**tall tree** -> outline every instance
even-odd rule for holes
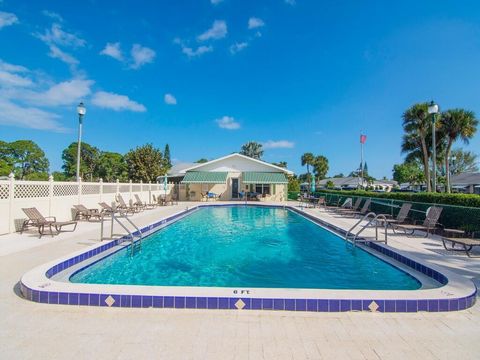
[[[121,154],[113,152],[101,152],[98,161],[98,165],[96,171],[97,177],[101,178],[107,182],[113,182],[117,180],[124,181],[128,180],[128,170],[127,165],[124,158]]]
[[[201,158],[196,161],[194,162],[197,163],[204,163],[208,162],[208,159],[204,158]]]
[[[309,153],[304,153],[301,157],[301,165],[303,166],[307,166],[307,173],[310,174],[310,170],[309,167],[314,165],[315,157],[313,154],[314,153],[307,152]]]
[[[80,167],[80,177],[84,180],[88,180],[92,181],[95,176],[96,178],[96,173],[99,160],[100,152],[97,148],[87,143],[81,142]],[[77,158],[77,153],[78,143],[73,141],[67,148],[63,150],[62,157],[64,163],[62,167],[67,178],[75,178],[76,174]]]
[[[413,185],[421,183],[424,181],[424,175],[423,170],[419,167],[418,163],[411,162],[407,162],[402,164],[395,164],[393,168],[393,179],[399,183],[409,183]]]
[[[321,180],[325,178],[327,173],[329,169],[329,165],[328,160],[325,156],[321,155],[315,157],[313,164],[313,169],[317,180]]]
[[[478,156],[472,152],[468,151],[464,151],[460,149],[455,149],[451,151],[451,159],[450,170],[452,174],[456,174],[470,172],[479,172],[478,161]]]
[[[165,159],[163,157],[162,152],[151,144],[146,144],[146,145],[130,150],[125,156],[128,169],[128,173],[131,180],[147,182],[151,181],[154,182],[160,176],[165,174],[168,169]]]
[[[14,172],[17,178],[23,180],[48,180],[49,162],[41,148],[34,142],[30,140],[18,140],[10,143],[2,142],[0,145],[0,158],[2,161],[3,172],[9,169]]]
[[[170,151],[169,145],[168,142],[165,146],[164,152],[163,154],[165,161],[166,164],[168,168],[170,168],[172,167]]]
[[[242,145],[241,149],[240,154],[256,159],[260,159],[263,155],[264,151],[263,150],[262,144],[252,141],[250,141],[243,145]]]
[[[464,143],[468,143],[470,139],[474,136],[477,130],[478,122],[473,111],[470,111],[462,109],[451,109],[443,113],[440,120],[442,132],[445,134],[447,141],[446,149],[444,158],[446,175],[450,173],[449,164],[450,154],[453,143],[458,140],[462,140]],[[449,177],[447,176],[446,186],[447,192],[450,192],[450,188]]]
[[[402,148],[402,153],[420,152],[423,166],[423,169],[427,185],[427,191],[431,191],[429,160],[429,147],[427,143],[427,137],[430,132],[431,134],[431,123],[428,114],[428,103],[418,103],[420,104],[415,104],[405,111],[403,115],[403,127],[405,133],[403,137]]]

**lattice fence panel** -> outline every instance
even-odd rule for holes
[[[142,191],[142,185],[132,185],[132,192],[138,192]]]
[[[14,189],[14,198],[30,198],[49,197],[49,184],[15,184]]]
[[[100,192],[100,185],[96,184],[83,184],[82,187],[82,194],[99,194]]]
[[[130,187],[127,183],[126,185],[120,185],[119,190],[119,192],[123,193],[128,192],[130,191]]]
[[[103,185],[103,193],[107,194],[108,192],[108,194],[112,193],[116,193],[117,187],[116,185]]]
[[[9,196],[9,184],[0,184],[0,199],[7,199]]]
[[[56,196],[69,196],[78,195],[78,185],[74,184],[65,184],[63,185],[54,185],[53,191],[53,195]]]

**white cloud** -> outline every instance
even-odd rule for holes
[[[293,148],[295,144],[293,144],[295,143],[290,141],[284,140],[274,141],[270,140],[262,144],[264,149],[268,149],[287,148]]]
[[[50,51],[48,55],[53,58],[56,58],[68,64],[73,66],[78,64],[79,62],[76,58],[72,56],[72,55],[65,52],[56,46],[54,45],[50,45],[49,47]]]
[[[28,87],[33,85],[33,83],[30,78],[25,77],[6,71],[0,70],[0,86],[5,87]]]
[[[120,42],[115,42],[117,43],[107,43],[105,47],[99,54],[109,56],[119,61],[123,61],[123,55],[120,46]]]
[[[285,3],[293,6],[294,5],[296,4],[296,0],[284,0]]]
[[[43,10],[42,13],[43,15],[51,18],[59,22],[63,22],[64,20],[62,16],[55,12],[47,10]]]
[[[200,56],[205,53],[207,53],[213,51],[213,47],[211,46],[200,46],[196,49],[194,50],[190,47],[189,47],[182,45],[181,44],[182,50],[182,52],[189,57],[193,57]]]
[[[73,79],[73,80],[62,82],[54,85],[44,92],[25,92],[20,97],[25,100],[38,106],[45,106],[50,107],[70,105],[75,104],[83,99],[91,93],[91,87],[95,82],[91,80],[81,79]]]
[[[28,72],[28,69],[25,67],[18,65],[10,64],[5,62],[0,59],[0,70],[17,73],[18,72]]]
[[[221,20],[215,20],[212,25],[212,27],[200,35],[198,36],[198,40],[201,41],[205,41],[211,39],[219,39],[224,38],[227,34],[227,25],[225,21]]]
[[[101,91],[95,93],[92,99],[92,104],[93,104],[99,107],[111,109],[117,111],[129,110],[136,112],[145,112],[146,110],[145,106],[134,101],[129,99],[128,96],[112,93]]]
[[[232,45],[231,45],[229,49],[231,54],[235,54],[240,51],[241,51],[247,47],[248,47],[249,44],[246,42],[239,42],[241,43],[236,43]]]
[[[171,94],[168,93],[164,95],[164,100],[166,104],[171,105],[176,105],[177,103],[177,101],[175,97]]]
[[[236,130],[240,128],[240,124],[233,119],[235,118],[228,116],[222,116],[224,117],[215,120],[219,127],[225,129],[232,130]]]
[[[57,121],[60,117],[59,115],[36,108],[32,107],[23,107],[5,99],[0,98],[0,124],[4,125],[43,130],[52,130],[58,132],[64,132],[67,130]]]
[[[222,0],[210,0],[211,4],[216,5],[224,1]]]
[[[4,27],[12,25],[16,23],[18,23],[18,18],[15,14],[6,12],[0,11],[0,29]]]
[[[254,17],[250,17],[248,21],[248,29],[252,29],[261,27],[265,26],[265,24],[263,20],[259,18]]]
[[[131,51],[131,55],[133,59],[133,62],[130,68],[137,69],[146,64],[149,63],[153,62],[154,59],[156,55],[155,51],[147,47],[144,47],[139,44],[134,44],[132,47]]]
[[[60,46],[66,46],[75,48],[82,47],[86,45],[86,41],[80,38],[74,34],[67,32],[63,30],[61,25],[57,23],[53,23],[51,29],[46,29],[44,34],[37,33],[33,34],[48,45],[54,44]]]

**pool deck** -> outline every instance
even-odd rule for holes
[[[87,307],[63,305],[46,305],[24,300],[19,295],[18,281],[24,273],[39,265],[98,243],[100,231],[98,223],[81,222],[75,233],[63,233],[53,238],[46,236],[40,238],[34,233],[0,235],[0,351],[4,359],[54,359],[68,357],[80,359],[269,359],[450,359],[454,358],[477,359],[480,352],[480,305],[478,301],[473,307],[463,311],[444,313],[375,313],[361,312],[325,313],[270,311],[159,309]],[[465,254],[446,252],[437,238],[409,238],[398,235],[390,235],[388,245],[428,262],[469,278],[480,286],[480,258],[467,258]],[[143,226],[184,209],[191,204],[181,203],[179,205],[149,210],[131,217],[138,225]],[[346,219],[319,209],[306,209],[308,213],[344,229],[348,228],[354,220]],[[373,235],[368,229],[367,236]],[[120,233],[120,227],[114,231]]]

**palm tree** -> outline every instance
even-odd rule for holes
[[[304,166],[306,165],[307,167],[307,173],[310,174],[309,166],[313,166],[315,161],[315,158],[313,154],[311,153],[304,153],[301,157],[301,165]]]
[[[255,142],[251,141],[247,143],[243,145],[242,145],[241,149],[240,154],[248,156],[255,159],[260,159],[263,155],[263,153],[262,144]]]
[[[429,148],[427,145],[427,136],[431,130],[431,124],[428,115],[428,103],[418,103],[420,104],[415,104],[405,111],[403,115],[403,127],[405,132],[402,143],[402,152],[410,155],[414,153],[421,156],[427,187],[427,191],[431,191],[429,160]]]
[[[470,139],[474,136],[477,130],[478,122],[473,111],[470,111],[462,109],[451,109],[442,114],[440,122],[442,131],[445,135],[447,140],[445,158],[444,158],[447,177],[446,189],[450,193],[450,180],[448,175],[450,170],[449,167],[449,161],[451,149],[454,142],[460,139],[465,143],[468,143]]]

